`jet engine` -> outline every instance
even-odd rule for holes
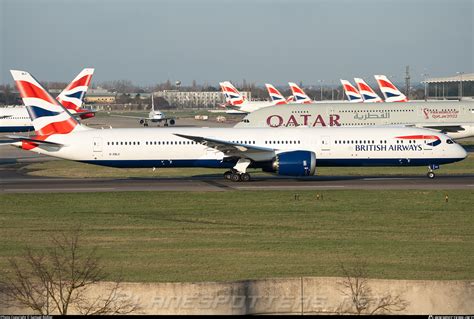
[[[272,163],[272,171],[279,175],[288,176],[308,176],[315,175],[316,169],[316,156],[314,152],[306,151],[291,151],[277,154]]]

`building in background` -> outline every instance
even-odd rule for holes
[[[171,107],[186,108],[213,108],[220,104],[226,103],[224,97],[221,91],[205,91],[201,92],[197,91],[189,91],[167,90],[159,91],[154,93],[155,97],[160,97],[164,99],[168,102]],[[240,92],[250,100],[251,94],[252,93],[248,92]]]
[[[429,78],[421,82],[425,85],[425,99],[447,99],[474,98],[474,73],[469,73],[457,72],[457,74],[453,76],[443,77]]]
[[[114,92],[110,92],[107,90],[99,87],[95,89],[90,88],[87,93],[84,100],[85,103],[108,104],[111,104],[115,103],[116,99],[116,93]]]

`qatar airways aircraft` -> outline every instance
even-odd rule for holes
[[[423,129],[411,128],[314,128],[291,129],[285,128],[276,129],[268,128],[246,129],[224,128],[166,128],[154,130],[139,129],[92,129],[82,125],[54,99],[41,86],[28,72],[11,70],[11,72],[31,117],[37,135],[32,137],[8,136],[16,141],[11,143],[16,147],[64,159],[99,165],[115,167],[195,167],[228,168],[224,176],[233,181],[248,181],[251,177],[246,171],[248,167],[258,168],[284,176],[304,176],[315,175],[317,166],[428,166],[429,170],[428,177],[434,178],[434,171],[439,165],[460,161],[468,155],[465,150],[445,135]]]
[[[456,139],[474,136],[474,102],[456,101],[413,102],[385,103],[346,103],[289,105],[282,105],[258,110],[244,117],[235,127],[240,128],[271,127],[297,127],[301,126],[314,127],[378,127],[385,126],[426,128],[445,133],[450,137]]]
[[[73,80],[56,98],[70,113],[83,119],[94,117],[94,112],[82,108],[83,100],[90,84],[94,71],[92,68],[86,68],[81,71]],[[26,107],[7,107],[5,108],[0,108],[0,132],[26,132],[35,130]]]

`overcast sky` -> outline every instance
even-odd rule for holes
[[[277,85],[291,81],[317,85],[319,80],[333,84],[341,78],[363,77],[370,83],[374,83],[373,74],[386,74],[396,82],[403,81],[406,65],[410,66],[412,82],[420,82],[422,72],[434,76],[448,76],[460,71],[467,73],[473,72],[474,58],[474,0],[328,0],[322,1],[300,0],[241,0],[237,1],[215,0],[170,0],[162,1],[140,0],[0,0],[0,83],[11,83],[10,68],[27,70],[40,80],[69,82],[83,67],[95,67],[94,82],[127,79],[141,85],[149,85],[168,80],[181,80],[184,86],[194,81],[215,85],[224,80],[255,82],[260,85],[268,81]]]

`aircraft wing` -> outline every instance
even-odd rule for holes
[[[54,142],[43,140],[33,138],[29,137],[14,135],[7,135],[6,137],[11,139],[15,141],[22,141],[31,142],[37,144],[41,144],[45,145],[61,147],[65,145],[63,144]]]
[[[150,120],[153,118],[145,117],[132,116],[120,115],[111,115],[113,114],[109,115],[113,117],[129,118],[138,119]]]
[[[246,157],[246,155],[249,155],[253,153],[263,153],[267,152],[272,153],[275,151],[273,148],[269,148],[257,146],[249,144],[243,144],[226,141],[210,138],[197,136],[193,136],[180,134],[174,134],[174,135],[191,140],[206,146],[217,150],[222,152],[227,155],[234,155]]]
[[[115,117],[130,118],[142,120],[146,120],[156,122],[168,120],[174,120],[177,118],[173,117],[166,117],[168,116],[158,119],[147,117],[130,116],[122,115],[111,115],[109,116]]]
[[[424,125],[421,127],[425,128],[437,130],[441,131],[443,133],[453,133],[458,132],[465,131],[465,128],[462,127],[462,125],[442,125],[441,123],[439,124],[430,124]]]

